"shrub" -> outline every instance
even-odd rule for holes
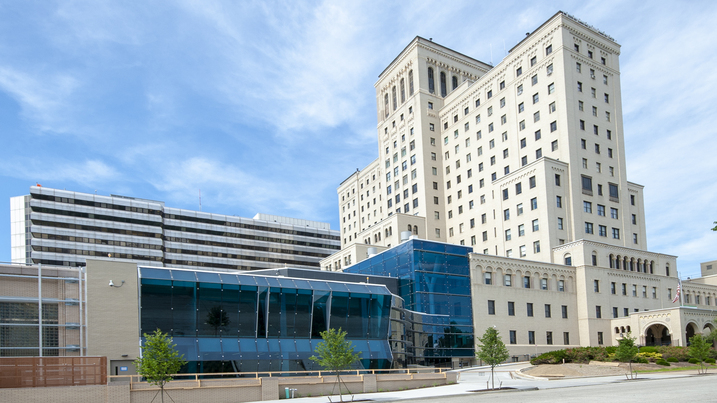
[[[555,364],[562,363],[563,359],[566,359],[566,360],[566,362],[569,362],[566,358],[566,350],[557,350],[544,353],[535,358],[531,359],[531,364],[535,365],[544,364]]]
[[[615,346],[609,346],[605,347],[606,354],[610,355],[614,355],[617,349],[617,347]]]
[[[691,364],[698,364],[701,362],[697,359],[695,358],[691,358],[687,361]]]
[[[662,354],[655,352],[643,352],[644,348],[639,349],[642,351],[636,355],[639,357],[645,358],[646,359],[650,362],[655,362],[656,360],[663,359]]]
[[[640,356],[636,356],[633,362],[638,363],[647,364],[649,361],[645,358]]]
[[[711,364],[715,364],[716,360],[713,358],[707,358],[706,360],[705,358],[705,363]]]
[[[658,351],[656,347],[652,346],[644,346],[646,347],[641,347],[640,350],[641,353],[658,353]]]
[[[679,362],[679,360],[675,357],[670,357],[665,360],[668,362]]]
[[[604,361],[608,360],[608,354],[604,347],[579,347],[581,348],[567,349],[566,352],[566,362],[583,363],[587,363],[591,361]]]
[[[663,358],[667,360],[667,359],[672,357],[677,358],[678,361],[687,361],[689,358],[688,349],[682,347],[670,346],[657,346],[657,351],[662,354]]]
[[[658,359],[656,362],[657,365],[668,366],[670,366],[670,363],[667,361],[663,359]]]

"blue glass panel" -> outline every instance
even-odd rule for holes
[[[199,282],[219,283],[221,282],[218,273],[213,273],[203,272],[199,271],[201,272],[196,272],[197,278]]]
[[[278,279],[274,277],[264,277],[270,287],[275,287],[280,288],[281,286]]]
[[[422,250],[435,252],[444,253],[445,249],[444,244],[436,243],[432,242],[418,241],[414,241],[414,248]]]
[[[140,330],[141,334],[154,332],[154,330],[159,329],[166,333],[171,333],[173,327],[172,318],[172,301],[171,297],[172,289],[170,280],[162,280],[141,278],[141,321]]]
[[[239,339],[235,338],[222,338],[221,341],[222,350],[226,356],[226,354],[227,354],[236,352],[237,354],[240,350],[239,345]]]
[[[185,360],[192,361],[198,358],[197,350],[197,344],[195,338],[177,337],[173,337],[173,341],[176,345],[176,349],[180,356],[183,355]]]
[[[368,291],[368,293],[373,294],[390,295],[390,291],[384,286],[372,285],[368,285],[366,286]]]
[[[294,353],[298,350],[296,348],[295,341],[292,339],[280,339],[280,344],[281,352],[284,353]]]
[[[334,291],[347,292],[348,290],[347,285],[343,283],[333,282],[329,282],[327,283],[333,292]]]
[[[468,253],[470,253],[473,251],[471,247],[459,246],[460,245],[445,244],[445,253],[459,255],[467,257]]]
[[[240,351],[243,353],[257,354],[257,340],[255,339],[240,338],[239,341]],[[263,339],[262,342],[265,348],[266,347],[266,343]]]
[[[355,293],[368,293],[369,291],[368,287],[366,285],[362,284],[348,283],[350,284],[346,284],[347,287],[350,292]]]
[[[325,291],[331,291],[331,289],[326,282],[318,281],[311,281],[310,284],[312,288],[312,289],[316,290]]]
[[[164,269],[142,268],[140,268],[140,277],[144,278],[159,279],[167,279],[167,280],[171,279],[171,275],[168,269]]]
[[[297,339],[296,342],[296,348],[298,352],[314,352],[311,348],[311,344],[309,339]]]
[[[260,286],[270,286],[266,277],[254,276],[253,279],[259,287]]]
[[[172,336],[176,337],[188,336],[195,337],[197,328],[196,323],[196,306],[197,302],[196,295],[196,282],[174,281],[172,288],[172,307],[173,329]]]
[[[196,282],[196,279],[195,272],[191,271],[175,270],[171,270],[173,280],[185,281],[189,281]]]
[[[239,284],[239,282],[237,276],[232,274],[227,274],[222,273],[220,276],[221,282],[225,284]]]
[[[202,361],[214,361],[222,359],[222,352],[220,340],[219,338],[200,338],[198,344],[199,356]]]
[[[301,289],[311,289],[311,285],[310,285],[309,281],[308,281],[301,279],[293,279],[296,288]]]
[[[282,288],[296,288],[296,286],[293,280],[292,279],[284,278],[278,278],[279,284],[280,284]]]
[[[258,285],[256,279],[260,278],[258,277],[246,275],[236,275],[237,279],[241,285],[248,285],[253,286]],[[267,284],[262,284],[265,285]]]
[[[268,339],[269,353],[272,358],[275,358],[280,356],[280,347],[279,340],[277,339]]]

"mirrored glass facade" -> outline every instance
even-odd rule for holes
[[[159,329],[171,335],[179,351],[189,362],[184,371],[192,373],[225,372],[288,371],[319,369],[309,358],[321,339],[320,332],[332,328],[340,328],[347,332],[347,337],[361,353],[360,367],[375,369],[390,368],[393,360],[388,340],[393,296],[385,286],[379,285],[292,278],[171,269],[140,267],[140,335]]]
[[[397,277],[399,282],[399,294],[405,306],[396,305],[397,311],[392,314],[392,324],[391,345],[397,361],[405,359],[407,364],[434,365],[444,365],[451,362],[451,357],[474,357],[474,339],[470,285],[470,272],[468,255],[473,248],[415,239],[410,240],[347,268],[345,272],[359,274]]]

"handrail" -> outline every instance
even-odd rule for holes
[[[201,380],[216,379],[258,379],[264,377],[316,376],[320,378],[326,376],[335,375],[337,371],[317,370],[313,371],[275,371],[253,372],[232,372],[210,373],[172,374],[175,381],[195,381],[199,387]],[[346,375],[356,375],[397,374],[437,373],[443,374],[451,369],[445,368],[405,368],[403,369],[360,369],[342,370],[337,372]],[[131,387],[134,383],[147,383],[141,380],[141,375],[108,375],[108,382],[129,379]]]

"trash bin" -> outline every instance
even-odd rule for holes
[[[285,398],[287,399],[291,398],[290,394],[290,390],[287,386],[285,389]]]

